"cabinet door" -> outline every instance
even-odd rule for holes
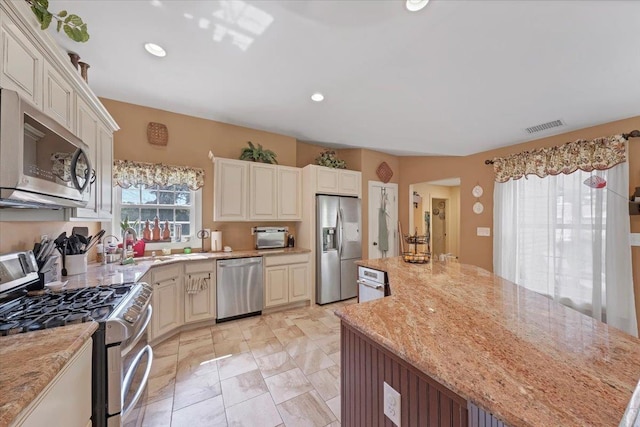
[[[282,304],[289,302],[288,299],[288,267],[284,266],[279,266],[277,267],[273,267],[265,268],[265,308]]]
[[[176,277],[154,283],[152,300],[153,312],[151,334],[152,340],[169,332],[182,325],[183,309],[183,303],[181,282],[180,277]]]
[[[42,108],[42,96],[43,56],[17,26],[8,19],[7,15],[3,13],[0,23],[0,34],[2,46],[2,53],[0,75],[0,87],[17,91],[22,97],[28,100],[37,107]]]
[[[214,319],[216,313],[215,270],[210,274],[186,274],[184,280],[185,312],[185,323]],[[186,292],[189,281],[195,279],[207,279],[207,289],[194,294],[189,294]]]
[[[305,300],[309,300],[309,287],[310,283],[309,276],[310,272],[309,263],[297,264],[289,266],[289,273],[288,277],[289,287],[289,302]]]
[[[355,171],[341,170],[339,174],[339,190],[340,194],[354,195],[360,197],[361,193],[361,172]]]
[[[215,164],[214,193],[214,221],[243,221],[247,219],[247,211],[246,207],[247,199],[248,162],[240,161],[224,159],[216,159]]]
[[[298,168],[278,166],[278,182],[277,186],[278,190],[277,204],[278,206],[278,220],[290,220],[297,221],[302,219],[302,170]]]
[[[329,193],[331,194],[339,192],[338,170],[324,167],[317,167],[316,172],[316,191],[319,193]]]
[[[76,134],[88,147],[88,156],[92,165],[93,173],[96,173],[96,168],[99,169],[98,156],[98,120],[89,107],[81,98],[76,97],[77,114],[76,119]],[[89,187],[90,197],[86,207],[83,208],[71,209],[71,218],[99,218],[100,211],[99,206],[100,198],[98,192],[98,188],[100,181],[97,175],[94,181]]]
[[[44,70],[44,98],[43,102],[44,112],[73,133],[75,131],[74,124],[75,109],[74,108],[74,93],[72,88],[62,77],[49,63],[45,62]]]
[[[249,220],[277,220],[277,167],[272,165],[267,165],[251,163],[250,168],[249,193],[249,203],[250,209]]]
[[[100,124],[98,137],[99,145],[99,160],[97,175],[99,194],[99,215],[101,219],[111,219],[113,215],[113,184],[112,180],[113,160],[113,137],[112,133]]]

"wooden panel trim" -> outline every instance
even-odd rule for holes
[[[395,426],[384,414],[383,381],[387,383],[401,394],[401,426],[468,427],[467,401],[420,371],[349,326],[341,322],[341,407],[342,411],[341,422],[343,426]]]

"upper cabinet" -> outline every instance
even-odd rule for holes
[[[302,219],[302,170],[298,168],[282,166],[277,166],[277,186],[278,196],[277,200],[278,218],[280,220],[298,221]]]
[[[249,163],[245,161],[226,159],[216,159],[214,167],[214,221],[243,221],[247,220],[247,186]]]
[[[118,126],[106,109],[71,64],[69,59],[47,31],[42,31],[27,2],[21,1],[0,2],[0,87],[17,91],[25,101],[26,100],[80,138],[88,147],[88,156],[92,165],[90,193],[90,201],[85,208],[65,209],[64,220],[109,220],[112,216],[113,197],[112,185],[113,149],[113,132],[118,130]],[[29,217],[28,212],[25,216],[22,209],[21,216]],[[6,215],[6,219],[12,219],[12,215]]]
[[[43,56],[23,31],[13,22],[9,18],[7,14],[1,13],[0,17],[2,60],[0,75],[0,87],[15,90],[25,99],[29,101],[36,107],[42,107],[42,90]]]
[[[313,193],[328,194],[334,194],[361,197],[361,172],[341,169],[336,169],[314,165],[309,165],[304,169],[309,171],[307,174]]]
[[[302,216],[302,171],[298,168],[219,158],[215,160],[214,173],[214,221],[300,221]]]

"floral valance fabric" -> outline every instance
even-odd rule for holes
[[[114,160],[113,175],[114,186],[118,185],[123,188],[128,188],[133,185],[141,185],[149,186],[160,185],[164,186],[175,185],[187,185],[190,189],[194,191],[204,186],[204,170],[199,168],[180,166],[167,165],[159,163],[149,163],[121,160]]]
[[[516,180],[529,175],[536,175],[540,177],[545,177],[549,175],[570,174],[579,169],[588,172],[595,170],[606,170],[626,161],[626,138],[620,134],[610,137],[598,138],[590,141],[584,140],[579,140],[558,146],[538,149],[514,154],[505,157],[493,159],[493,163],[496,182],[506,182],[512,179]]]

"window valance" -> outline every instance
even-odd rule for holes
[[[194,191],[204,186],[204,169],[182,166],[167,165],[160,163],[148,163],[124,160],[114,160],[113,175],[113,180],[114,186],[119,186],[123,188],[128,188],[134,185],[141,185],[149,186],[160,185],[164,186],[173,185],[187,185],[190,189]]]
[[[626,135],[614,135],[616,136],[597,138],[591,141],[579,140],[558,146],[538,149],[514,154],[504,157],[492,159],[496,182],[506,182],[512,179],[516,180],[533,174],[542,178],[549,175],[570,174],[579,169],[588,172],[595,170],[606,170],[626,161]]]

